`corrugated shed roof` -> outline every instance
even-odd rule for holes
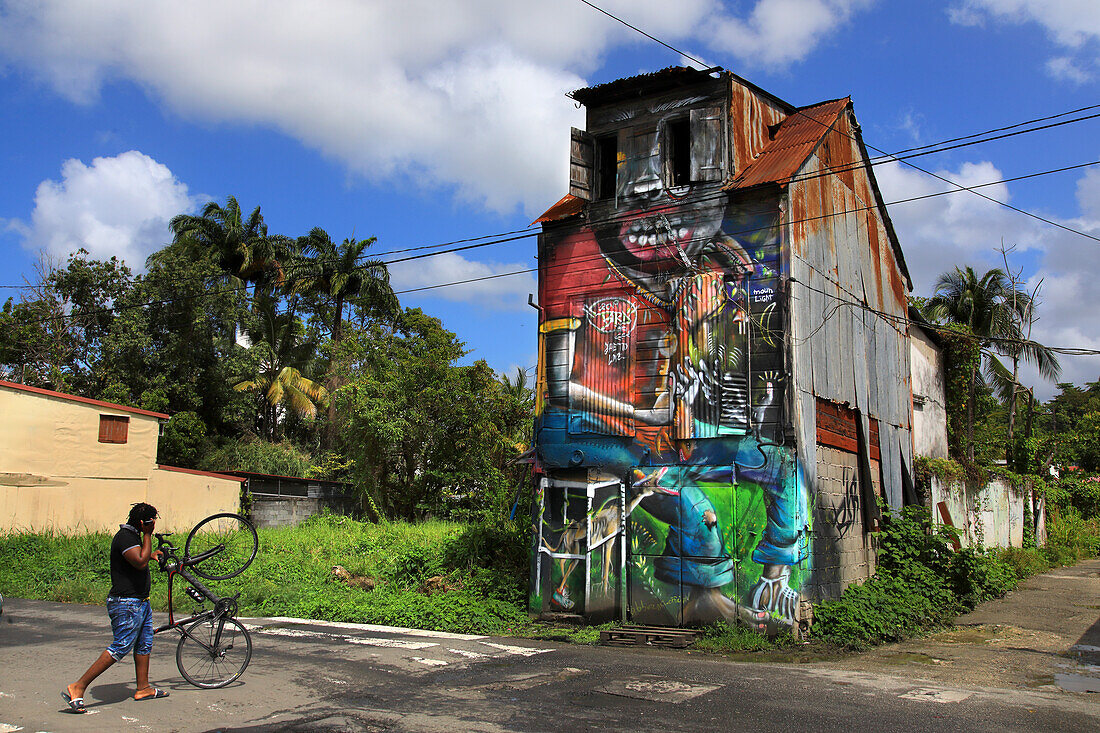
[[[730,190],[746,188],[767,184],[785,185],[804,164],[836,121],[838,117],[850,104],[850,97],[829,101],[798,109],[784,120],[777,129],[773,139],[759,154],[724,190]]]
[[[584,105],[635,96],[652,94],[662,91],[713,79],[711,72],[719,69],[702,70],[686,67],[671,66],[657,71],[614,80],[609,82],[575,90],[565,95]]]
[[[582,213],[587,202],[570,194],[567,194],[552,206],[531,224],[532,226],[536,224],[553,222],[573,216]]]

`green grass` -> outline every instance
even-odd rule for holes
[[[240,592],[240,615],[291,616],[337,621],[372,623],[474,633],[512,633],[529,625],[525,610],[526,550],[506,552],[497,545],[514,545],[523,532],[505,523],[498,527],[470,526],[447,522],[371,524],[325,514],[296,527],[259,530],[260,551],[254,563],[238,578],[206,584],[223,596]],[[78,535],[55,533],[0,535],[0,587],[5,595],[41,600],[102,604],[111,586],[107,560],[111,536],[106,533]],[[377,583],[373,590],[350,586],[332,576],[333,565],[341,565],[353,576],[369,577]],[[167,611],[167,576],[155,571],[151,601],[155,610]],[[176,612],[190,613],[196,607],[177,584]],[[429,585],[445,585],[447,592],[433,592]],[[183,534],[172,538],[182,546]]]

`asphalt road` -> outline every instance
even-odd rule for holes
[[[339,626],[279,619],[254,620],[254,660],[241,680],[226,689],[207,691],[188,686],[174,667],[174,637],[159,637],[154,647],[151,676],[155,684],[171,692],[169,699],[133,702],[133,667],[125,662],[111,668],[91,686],[87,695],[88,714],[69,713],[58,692],[85,669],[109,641],[109,626],[104,608],[6,599],[0,626],[0,733],[12,731],[446,731],[536,731],[631,730],[721,731],[735,729],[778,731],[893,730],[908,731],[1100,731],[1100,700],[1096,695],[937,685],[901,677],[841,668],[820,662],[802,665],[746,664],[682,650],[604,648],[368,627]]]

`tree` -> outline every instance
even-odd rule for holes
[[[1015,355],[1038,367],[1041,375],[1049,379],[1055,379],[1060,371],[1057,359],[1050,349],[1024,337],[1022,325],[1025,317],[1029,317],[1034,308],[1030,295],[1015,286],[1010,278],[999,268],[991,269],[979,278],[973,269],[968,267],[941,275],[936,283],[934,296],[927,302],[927,312],[934,320],[958,324],[966,328],[981,348],[981,372],[976,361],[972,366],[967,385],[966,459],[974,461],[974,413],[978,386],[983,380],[992,384],[1001,395],[1015,387],[1011,372],[998,360],[997,355]]]
[[[268,440],[275,440],[279,430],[280,421],[287,412],[311,419],[316,416],[317,404],[328,396],[325,388],[303,374],[312,371],[318,343],[304,339],[304,325],[293,310],[279,311],[277,301],[273,296],[263,295],[256,299],[254,317],[246,329],[246,334],[258,359],[258,373],[253,377],[244,378],[234,384],[234,390],[257,393],[259,405],[259,426],[262,433]]]
[[[229,195],[224,207],[212,201],[207,203],[199,216],[181,214],[171,219],[170,228],[174,235],[174,243],[182,243],[196,259],[209,258],[218,265],[230,283],[254,283],[259,287],[266,288],[284,283],[284,274],[281,262],[287,245],[286,237],[270,237],[258,205],[246,219],[237,200]]]
[[[373,237],[363,240],[347,238],[337,247],[326,231],[318,227],[297,241],[301,256],[295,263],[289,284],[291,292],[321,297],[331,302],[332,313],[329,328],[332,342],[337,345],[342,341],[345,306],[349,303],[357,304],[360,310],[372,315],[390,317],[399,309],[398,299],[389,284],[389,274],[385,264],[377,259],[363,260],[363,252],[377,240]],[[335,404],[330,402],[322,436],[322,448],[331,449],[335,442],[336,421]],[[335,392],[341,385],[339,370],[333,370],[325,381],[328,392]]]
[[[378,315],[389,316],[396,312],[399,303],[389,284],[389,274],[384,262],[376,259],[363,259],[365,250],[377,241],[375,237],[362,240],[347,238],[338,246],[324,230],[317,227],[304,237],[299,238],[298,243],[304,257],[292,273],[290,287],[294,292],[315,293],[325,296],[332,301],[333,309],[330,333],[333,341],[339,343],[342,339],[345,306],[350,302],[358,302],[361,307]]]
[[[99,378],[103,344],[115,317],[115,305],[134,288],[130,269],[115,257],[105,261],[90,259],[86,250],[81,249],[70,255],[64,268],[45,258],[38,261],[38,283],[28,285],[26,293],[18,304],[9,298],[0,315],[0,368],[17,381],[92,397],[100,397],[103,385]]]
[[[456,364],[467,352],[455,334],[443,328],[441,322],[417,309],[406,309],[391,325],[375,322],[365,329],[351,327],[334,360],[343,367],[344,384],[334,396],[342,422],[340,450],[355,461],[354,477],[381,513],[388,517],[413,519],[429,515],[481,512],[506,502],[511,493],[508,462],[516,454],[514,435],[526,419],[484,360],[465,367]]]

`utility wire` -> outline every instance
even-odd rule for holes
[[[972,191],[975,195],[1006,208],[1077,235],[1099,242],[1100,238],[1086,233],[978,192]],[[897,160],[925,174],[963,190],[968,190],[960,184],[907,161],[903,158],[897,158],[888,152],[869,144],[863,143],[867,147],[892,160]],[[598,7],[587,0],[580,0],[584,3],[665,47],[701,64],[697,59],[682,52],[657,38],[641,30],[622,19]],[[800,109],[795,109],[794,114],[800,114],[813,122],[830,130],[835,128],[817,119]],[[861,141],[856,136],[837,130],[835,131],[858,143]]]
[[[870,164],[874,166],[887,162],[985,143],[997,139],[1039,131],[1054,126],[1079,122],[1100,117],[1099,114],[1067,120],[1051,125],[1021,130],[994,138],[976,139],[987,135],[1098,108],[1100,105],[1092,105],[1056,114],[1025,121],[1006,126],[904,150],[871,159]],[[536,226],[509,231],[454,240],[447,242],[380,251],[362,253],[356,260],[386,257],[390,255],[429,250],[441,250],[434,254],[443,254],[511,242],[538,235],[539,230]],[[826,169],[793,177],[790,182],[802,182],[855,170],[864,167],[862,162]],[[605,218],[589,220],[589,224],[604,224],[622,220],[632,215],[613,215]],[[299,265],[304,268],[336,261],[331,258],[315,258]],[[676,202],[650,209],[650,213],[674,210],[680,204]],[[17,285],[0,285],[0,289],[32,289],[39,286],[30,284]],[[725,198],[726,192],[719,192],[710,196],[694,199],[700,203],[710,199],[717,200]],[[1032,174],[1004,180],[998,183],[1018,181],[1044,174]],[[383,260],[382,265],[406,261],[411,257],[391,260]],[[282,264],[289,270],[298,266],[293,260]],[[945,148],[939,146],[965,140],[971,141]],[[472,242],[479,244],[449,249],[444,248]],[[1060,172],[1083,166],[1070,166],[1049,172]],[[180,280],[209,279],[209,276],[195,276]],[[136,278],[128,278],[125,282],[136,283]]]
[[[97,315],[140,307],[171,303],[175,300],[188,300],[246,290],[251,286],[246,283],[240,286],[229,287],[174,299],[161,299],[142,304],[112,307],[38,319],[33,323],[39,323]],[[1031,178],[1097,165],[1100,160],[1084,163],[966,187],[931,193],[890,202],[886,205],[906,203],[959,193],[963,191]],[[528,268],[451,282],[439,283],[395,292],[395,294],[404,294],[484,281],[503,277],[537,272],[539,268]],[[784,222],[790,224],[808,223],[859,212],[876,209],[877,204],[865,206]],[[584,262],[600,262],[604,259],[602,255],[594,255],[587,258],[570,260],[563,263],[545,265],[549,269],[575,266]],[[728,237],[737,237],[772,229],[773,225],[753,227],[725,233]],[[649,262],[655,264],[678,262],[679,257],[658,257]],[[401,258],[402,262],[434,256],[442,253],[430,253]],[[656,250],[661,244],[652,244],[639,248],[643,251],[647,248]],[[687,241],[700,241],[697,236]],[[469,245],[465,248],[482,245]]]
[[[707,70],[709,67],[702,61],[696,57],[678,49],[621,18],[599,7],[588,0],[579,0],[584,4],[604,15],[622,24],[671,51],[698,64],[702,70]]]

